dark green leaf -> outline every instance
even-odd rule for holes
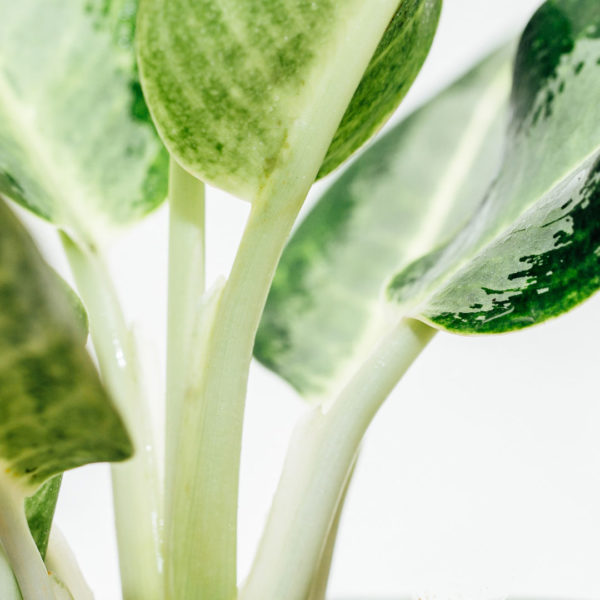
[[[389,288],[390,298],[408,312],[445,329],[463,333],[499,333],[530,326],[567,311],[587,298],[600,287],[600,11],[596,0],[550,0],[539,9],[524,33],[517,56],[512,97],[513,115],[509,130],[507,150],[499,178],[470,222],[449,244],[398,273]]]

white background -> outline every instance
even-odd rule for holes
[[[600,364],[600,298],[595,298],[566,317],[524,332],[491,338],[462,338],[439,334],[405,378],[371,427],[348,501],[331,579],[331,597],[385,597],[438,594],[440,598],[500,598],[510,594],[600,599]],[[274,376],[255,365],[251,376],[242,466],[239,561],[241,578],[247,571],[282,463],[288,436],[303,407],[294,393]],[[460,73],[485,52],[523,27],[539,0],[446,0],[439,32],[425,68],[400,111],[405,114]],[[120,598],[107,466],[90,466],[66,475],[56,520],[72,544],[98,600],[116,600]],[[166,259],[166,214],[163,208],[138,227],[115,248],[112,264],[128,315],[140,325],[148,355],[163,361]],[[211,190],[208,209],[209,278],[227,273],[248,207]],[[54,248],[51,239],[42,245]]]

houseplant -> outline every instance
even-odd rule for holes
[[[96,315],[102,314],[102,310],[106,306],[104,305],[97,306],[94,310],[94,301],[98,298],[102,298],[103,303],[104,300],[99,292],[106,288],[98,285],[98,281],[97,277],[101,276],[101,271],[93,270],[90,269],[90,265],[85,266],[85,261],[90,259],[85,256],[86,252],[91,248],[84,248],[85,252],[82,253],[77,247],[77,245],[72,243],[73,238],[77,236],[72,236],[72,230],[67,232],[71,234],[70,237],[72,239],[65,239],[64,241],[70,255],[71,261],[74,267],[75,267],[76,277],[79,281],[80,291],[83,296],[87,306],[88,310],[92,316],[91,323],[92,321],[92,332],[94,329],[94,327],[99,328],[100,324],[99,325],[98,317],[96,317],[96,322],[93,316],[94,312]],[[200,573],[200,580],[202,580],[208,576],[208,583],[204,582],[197,585],[210,585],[208,586],[216,585],[218,588],[221,584],[221,581],[213,582],[212,580],[214,573],[217,572],[213,565],[209,570],[209,572],[204,574]],[[191,578],[187,578],[175,577],[176,580],[185,582],[182,584],[190,587],[185,591],[180,593],[186,594],[197,593],[193,590],[201,589],[196,587],[196,582]],[[118,396],[118,390],[123,387],[123,381],[119,381],[119,371],[117,371],[115,376],[117,381],[114,383],[113,394]],[[175,176],[173,179],[175,182],[182,181],[185,186],[187,175],[181,172],[177,173],[177,168],[175,165]],[[185,562],[185,557],[191,554],[188,549],[186,552],[185,545],[181,541],[182,546],[181,550],[178,549],[176,544],[173,546],[182,552],[184,558],[181,562]],[[160,66],[153,65],[151,59],[146,59],[149,65],[145,66],[146,70],[156,68],[160,74]],[[191,194],[200,194],[200,191],[197,186],[192,180],[191,184]],[[215,517],[216,512],[213,507],[213,510],[209,511],[211,521],[219,521]],[[213,538],[213,545],[206,551],[211,555],[215,550],[215,538]],[[152,584],[149,590],[144,597],[148,597],[147,594],[157,589],[158,586]],[[140,557],[136,555],[135,560],[136,560],[136,564],[139,568],[139,565],[144,563],[143,562]],[[584,4],[579,7],[575,6],[571,6],[569,10],[574,10],[585,9]],[[152,100],[152,91],[150,91],[150,101],[152,106],[152,103],[160,102],[160,98],[157,100]],[[209,593],[210,597],[217,596],[221,593],[219,592],[212,591]],[[187,307],[183,306],[181,310],[177,311],[176,313],[180,318],[183,313],[181,312]],[[102,336],[103,331],[99,331],[96,335],[96,343],[98,343],[98,335]],[[184,423],[190,422],[193,426],[193,419],[185,419]],[[182,540],[184,537],[180,535],[176,535],[175,538],[178,540]],[[191,456],[193,452],[184,452],[184,456]],[[128,593],[136,593],[131,591],[135,589],[135,584],[132,584],[132,587]],[[103,353],[101,348],[99,352],[102,363],[103,357]],[[176,193],[172,195],[172,200],[176,200],[178,194]],[[124,580],[127,587],[127,570],[125,574]],[[144,574],[144,579],[148,582],[148,573]],[[225,565],[225,569],[231,571],[231,565],[229,566]],[[140,115],[139,113],[136,113],[136,116],[141,119],[144,115]],[[219,544],[223,539],[220,535],[218,538]],[[183,361],[179,360],[176,364],[180,366]],[[174,513],[179,514],[183,512],[182,510],[178,510]],[[202,327],[199,328],[200,332],[199,335],[202,339],[201,331],[202,333]],[[225,548],[224,553],[225,555],[230,554]],[[11,190],[14,197],[16,194],[14,189]],[[214,355],[214,351],[207,354],[210,356]],[[217,147],[217,152],[221,152],[224,148],[218,149]],[[227,358],[228,360],[231,356],[227,351]],[[280,575],[285,573],[285,571],[281,569]],[[149,31],[156,31],[151,26]],[[208,303],[208,309],[206,310],[210,310],[210,303]],[[217,304],[217,309],[223,305]],[[581,73],[581,69],[579,69],[579,73],[576,74],[578,75]],[[175,297],[181,297],[181,294],[179,294]],[[179,352],[181,352],[182,348],[178,348]],[[125,350],[127,350],[126,343],[125,341]],[[112,338],[111,340],[107,340],[107,342],[112,342]],[[206,539],[210,539],[210,533],[209,535]],[[72,227],[72,223],[67,224]],[[185,351],[181,353],[185,356]],[[126,540],[122,543],[127,543],[127,538]],[[239,178],[237,184],[235,185],[239,185]],[[174,236],[174,239],[177,239],[177,236]],[[91,286],[89,287],[86,290],[86,286]],[[99,343],[102,344],[101,338]],[[105,354],[104,360],[106,360],[106,356]],[[195,527],[191,529],[195,531]],[[138,547],[138,551],[142,549]],[[184,570],[188,569],[184,566]],[[139,499],[144,501],[144,498]],[[224,592],[225,594],[230,593],[228,592]],[[574,68],[578,66],[575,64]],[[181,455],[179,455],[180,459],[181,461]],[[142,510],[139,512],[143,514]],[[210,522],[209,526],[213,524]],[[176,560],[176,567],[178,567]],[[582,76],[579,80],[583,79]],[[188,56],[183,58],[189,58]],[[168,89],[171,89],[170,85]],[[171,100],[168,97],[167,100]],[[159,119],[159,125],[160,123],[160,117]],[[76,238],[74,242],[77,242]],[[218,335],[216,339],[219,339]],[[109,378],[109,384],[110,382],[110,376]],[[135,507],[139,509],[139,506]],[[122,33],[120,31],[120,36]],[[144,62],[142,60],[142,65]],[[94,320],[96,323],[94,325]],[[171,357],[173,354],[171,352]],[[177,417],[175,415],[175,420]],[[196,447],[194,443],[194,448]],[[77,234],[76,227],[75,229]],[[92,276],[89,274],[92,273]],[[127,352],[124,353],[127,355]],[[124,382],[127,384],[127,381]],[[128,383],[131,385],[131,382]],[[127,556],[127,553],[124,554]],[[227,563],[227,560],[224,562]],[[167,456],[169,455],[167,452]]]

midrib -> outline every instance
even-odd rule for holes
[[[469,176],[491,127],[498,115],[502,105],[506,103],[508,95],[507,79],[508,71],[504,68],[500,75],[496,77],[479,100],[479,105],[473,112],[462,139],[453,158],[445,169],[444,174],[435,191],[431,214],[424,224],[425,226],[411,246],[409,253],[413,261],[428,252],[439,243],[439,238],[446,224],[449,215],[453,208],[457,196],[464,182]]]

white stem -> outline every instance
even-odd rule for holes
[[[94,596],[85,579],[81,571],[76,559],[63,534],[58,528],[56,524],[53,524],[50,535],[45,563],[49,571],[57,576],[57,577],[69,590],[75,600],[94,600]]]
[[[204,184],[179,166],[175,160],[171,158],[169,182],[169,253],[168,298],[167,360],[166,421],[166,500],[168,505],[176,458],[176,449],[180,425],[181,410],[190,368],[190,357],[195,326],[199,318],[198,312],[205,289],[205,209]]]
[[[162,568],[162,531],[163,513],[161,489],[150,410],[142,391],[137,354],[133,338],[127,328],[112,282],[100,257],[87,250],[78,247],[63,234],[63,244],[79,291],[90,318],[90,328],[103,379],[125,422],[134,444],[135,456],[126,462],[112,465],[113,494],[123,596],[123,600],[162,600],[164,596]]]
[[[415,321],[403,320],[376,348],[328,410],[324,413],[321,407],[316,407],[300,423],[293,434],[280,481],[252,570],[240,595],[240,600],[303,600],[307,597],[320,558],[361,441],[365,432],[377,411],[402,376],[434,335],[434,329]]]
[[[25,495],[20,489],[16,489],[12,482],[0,481],[0,540],[18,583],[23,600],[55,600],[48,572],[30,532],[26,519],[24,505]]]
[[[22,599],[15,576],[9,562],[1,543],[0,544],[0,590],[2,593],[2,600],[22,600]]]
[[[327,535],[323,549],[313,579],[307,600],[326,600],[326,595],[333,558],[340,524],[345,502],[355,469],[356,463],[356,459],[351,468],[349,476],[343,491],[342,496],[338,504],[332,524]]]
[[[167,525],[167,573],[169,598],[173,600],[200,598],[210,600],[232,600],[236,594],[236,553],[239,469],[243,416],[248,372],[251,360],[255,334],[278,260],[304,195],[303,188],[293,202],[278,204],[267,203],[253,206],[230,277],[212,308],[212,322],[204,322],[206,337],[202,343],[200,360],[192,366],[195,380],[188,382],[182,409],[173,492],[173,505],[167,516],[172,517]]]

